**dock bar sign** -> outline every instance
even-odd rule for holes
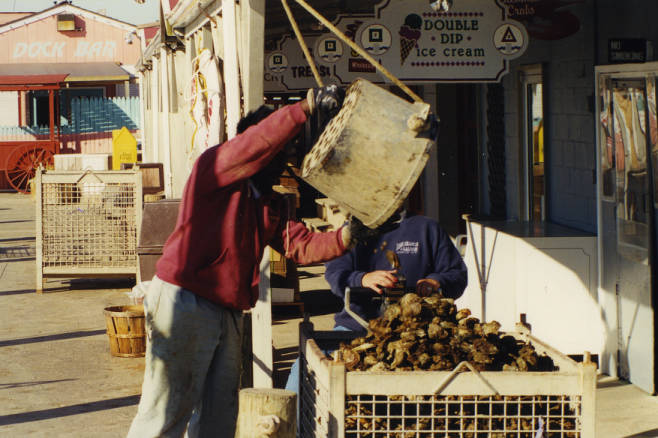
[[[434,11],[429,0],[385,0],[374,7],[373,15],[357,17],[339,16],[335,24],[341,29],[347,23],[352,26],[348,35],[395,76],[407,83],[446,82],[498,82],[509,71],[509,61],[522,55],[528,47],[528,35],[523,23],[507,18],[507,10],[501,0],[455,0],[450,10],[446,12]],[[328,33],[323,35],[310,37],[314,40],[329,38],[341,47],[329,46],[332,51],[331,59],[316,49],[313,54],[318,66],[327,66],[325,73],[333,79],[327,82],[350,83],[359,76],[375,74],[379,83],[388,79],[363,67],[359,73],[354,67],[368,62],[354,53],[345,43]],[[285,44],[277,54],[288,60],[296,59],[298,50],[291,44]],[[280,71],[282,81],[289,86],[296,82],[290,69]],[[266,91],[268,73],[274,73],[274,58],[269,58],[266,67]],[[291,89],[303,89],[296,84]],[[295,53],[285,53],[293,49]]]

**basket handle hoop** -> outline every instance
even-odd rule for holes
[[[481,374],[477,369],[475,369],[471,363],[467,361],[462,361],[448,374],[434,392],[436,394],[440,394],[456,376],[462,369],[467,368],[472,372],[492,391],[494,395],[499,395],[499,393]]]
[[[337,28],[328,20],[307,3],[305,0],[294,0],[305,9],[344,42],[370,63],[386,77],[394,83],[416,102],[423,103],[424,101],[400,80],[378,62],[364,50]],[[289,7],[286,0],[281,0],[283,6],[304,54],[310,66],[318,86],[323,87],[323,82],[317,70],[317,68]]]

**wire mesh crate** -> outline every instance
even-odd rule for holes
[[[39,170],[36,175],[35,188],[37,203],[36,257],[37,265],[37,292],[43,291],[43,277],[82,276],[104,277],[109,276],[137,276],[137,242],[142,212],[142,177],[136,170],[118,171],[47,171]]]
[[[354,336],[344,332],[328,331],[313,331],[313,325],[305,321],[300,328],[300,402],[299,429],[301,437],[360,438],[428,438],[433,437],[458,438],[594,438],[595,414],[596,366],[589,361],[577,363],[535,338],[522,326],[512,335],[533,345],[539,354],[544,353],[550,356],[559,370],[550,372],[477,371],[464,361],[451,371],[346,372],[343,363],[333,361],[323,352],[337,348],[340,341],[347,342]]]

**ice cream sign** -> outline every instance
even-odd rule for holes
[[[356,38],[368,52],[379,57],[382,64],[400,79],[410,83],[434,81],[453,82],[498,82],[508,70],[510,60],[523,54],[528,44],[527,32],[521,23],[507,18],[507,10],[500,0],[470,0],[455,1],[448,12],[435,12],[426,0],[409,1],[384,1],[375,7],[374,16],[364,23],[363,32]],[[383,52],[379,42],[381,34],[385,40],[390,34],[388,49]]]
[[[523,54],[528,44],[528,36],[523,24],[508,18],[508,8],[504,7],[503,0],[467,0],[455,1],[448,12],[433,11],[429,0],[412,0],[398,1],[384,0],[374,8],[373,14],[361,16],[338,17],[335,24],[397,77],[407,83],[442,82],[498,82],[509,71],[509,61]],[[308,47],[314,47],[313,54],[319,69],[326,67],[325,74],[337,83],[348,84],[358,77],[381,83],[386,79],[374,71],[364,59],[358,56],[344,43],[329,33],[320,36],[308,37],[316,44],[312,45],[306,37]],[[277,53],[287,58],[291,68],[297,63],[302,71],[307,65],[296,41],[288,39],[289,44],[283,44]],[[294,77],[290,71],[279,76],[286,83],[286,87],[273,89],[298,89],[315,84],[311,75],[310,82],[297,87],[300,77]],[[266,65],[266,90],[271,89],[268,85],[268,69]]]

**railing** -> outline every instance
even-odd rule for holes
[[[139,97],[117,97],[115,98],[75,98],[71,100],[70,114],[68,118],[62,117],[62,124],[60,130],[61,151],[73,153],[112,153],[112,131],[120,129],[125,125],[132,133],[138,133],[140,126]],[[0,142],[15,141],[47,140],[49,136],[49,126],[0,126]]]

